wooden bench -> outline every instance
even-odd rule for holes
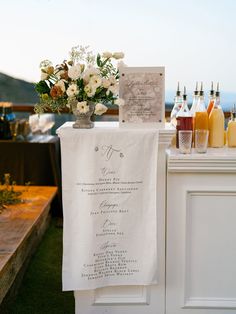
[[[28,187],[22,186],[16,186],[15,190],[23,191],[22,198],[24,202],[16,205],[12,205],[5,209],[0,215],[0,305],[13,284],[18,274],[22,272],[21,277],[31,256],[39,244],[46,229],[49,224],[50,217],[49,213],[51,201],[52,201],[57,191],[57,187],[52,187],[32,186]]]

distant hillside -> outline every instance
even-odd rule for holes
[[[37,102],[38,98],[36,93],[34,89],[34,84],[23,80],[17,79],[2,73],[0,73],[0,101],[7,101],[15,103],[28,104],[33,104]]]
[[[9,101],[15,104],[34,104],[38,102],[38,98],[37,94],[34,89],[34,84],[23,80],[17,79],[2,73],[0,73],[0,101]],[[221,103],[224,111],[230,111],[234,103],[236,103],[236,92],[227,92],[221,91]],[[175,91],[171,90],[165,90],[165,102],[167,111],[171,111],[175,94]],[[192,91],[188,96],[189,105],[191,105],[192,99]],[[208,101],[207,92],[205,93],[206,97],[205,100]]]

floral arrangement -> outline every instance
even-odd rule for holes
[[[69,61],[65,60],[60,64],[55,66],[48,60],[45,60],[40,63],[41,75],[41,80],[34,86],[39,95],[40,101],[35,107],[35,112],[40,114],[48,109],[59,112],[67,107],[72,111],[76,110],[79,113],[86,114],[89,110],[89,103],[95,103],[94,115],[101,115],[107,111],[107,104],[123,105],[124,101],[118,97],[119,67],[125,64],[119,60],[116,66],[112,63],[116,60],[122,59],[125,55],[121,52],[117,52],[113,53],[107,52],[95,56],[92,51],[89,51],[89,46],[75,46],[69,53],[70,57]]]

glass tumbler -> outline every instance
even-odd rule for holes
[[[192,139],[192,131],[190,130],[180,130],[178,134],[179,136],[179,149],[180,153],[184,154],[188,154],[191,153]]]
[[[208,140],[209,131],[205,129],[198,129],[196,130],[195,131],[195,148],[198,153],[205,153],[207,152]]]

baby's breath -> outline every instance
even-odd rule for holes
[[[84,47],[80,45],[78,45],[73,47],[69,53],[70,58],[73,64],[80,62],[86,62],[92,64],[94,64],[95,60],[95,56],[92,51],[88,50],[89,48],[89,46],[86,46]]]

